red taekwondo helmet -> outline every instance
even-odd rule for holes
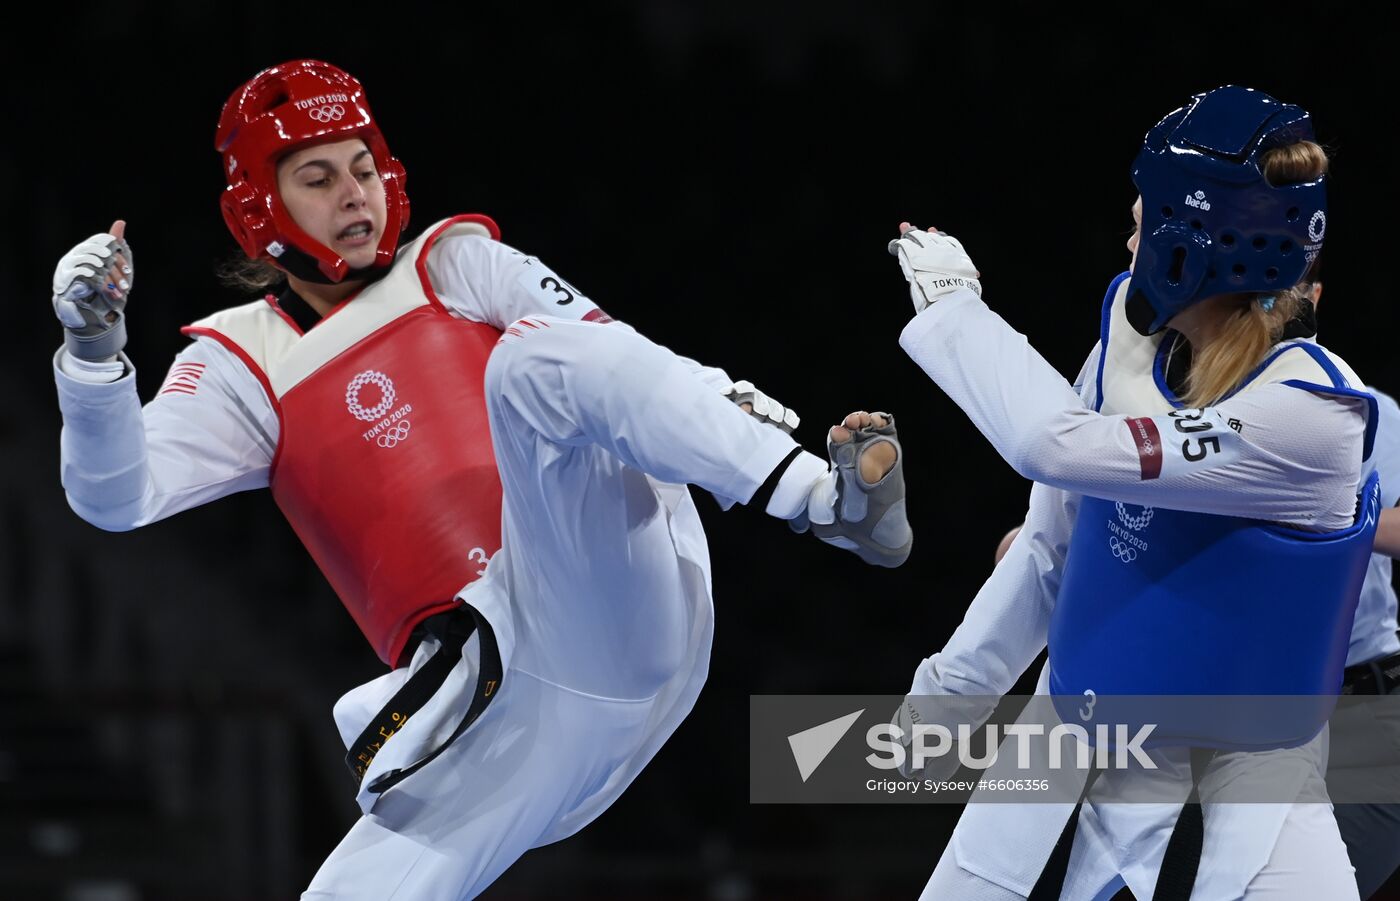
[[[292,219],[278,195],[276,169],[278,161],[290,152],[307,145],[356,138],[363,139],[372,156],[385,189],[387,217],[372,269],[388,267],[410,214],[403,165],[391,155],[365,99],[362,85],[350,74],[330,64],[314,60],[296,60],[264,69],[232,94],[222,110],[216,136],[216,149],[222,154],[228,186],[220,202],[225,222],[250,259],[268,259],[297,277],[320,283],[338,283],[352,273],[346,261],[330,248],[311,238]]]

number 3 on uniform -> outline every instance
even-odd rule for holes
[[[476,574],[478,576],[484,575],[489,558],[483,548],[476,547],[471,549],[468,555],[469,561],[481,565]]]
[[[521,288],[547,302],[560,306],[566,306],[573,303],[576,299],[587,299],[585,295],[574,286],[534,258],[526,258],[526,265],[518,275],[517,282]]]
[[[539,287],[553,292],[556,297],[555,303],[559,305],[566,305],[572,302],[576,296],[581,294],[577,289],[559,277],[551,275],[542,279]]]

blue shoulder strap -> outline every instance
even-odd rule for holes
[[[1114,278],[1109,285],[1103,301],[1101,312],[1100,345],[1100,352],[1095,383],[1096,397],[1094,408],[1095,412],[1101,412],[1103,400],[1103,379],[1109,341],[1112,305],[1118,289],[1121,284],[1130,277],[1131,273],[1126,271]]]

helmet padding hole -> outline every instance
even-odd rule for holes
[[[1173,249],[1173,254],[1171,266],[1167,275],[1167,279],[1170,284],[1175,285],[1181,283],[1186,257],[1186,248],[1178,246]]]

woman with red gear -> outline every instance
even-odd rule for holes
[[[616,322],[545,264],[499,242],[496,224],[480,214],[446,219],[395,253],[409,214],[402,166],[390,154],[355,78],[327,63],[303,60],[269,68],[233,93],[216,134],[229,185],[221,204],[226,222],[249,259],[271,263],[288,281],[282,293],[216,313],[184,329],[191,337],[154,400],[141,409],[124,346],[124,306],[134,276],[123,222],[72,249],[54,278],[54,308],[68,331],[54,366],[63,416],[63,483],[75,512],[106,530],[131,529],[237,491],[267,487],[390,672],[346,694],[334,708],[364,815],[320,869],[304,898],[455,899],[475,896],[526,850],[572,835],[612,804],[689,711],[707,674],[712,625],[708,552],[686,482],[794,522],[878,565],[897,566],[910,552],[900,456],[892,421],[880,414],[854,413],[830,434],[835,467],[801,450],[788,434],[798,418],[745,383],[676,355]]]

